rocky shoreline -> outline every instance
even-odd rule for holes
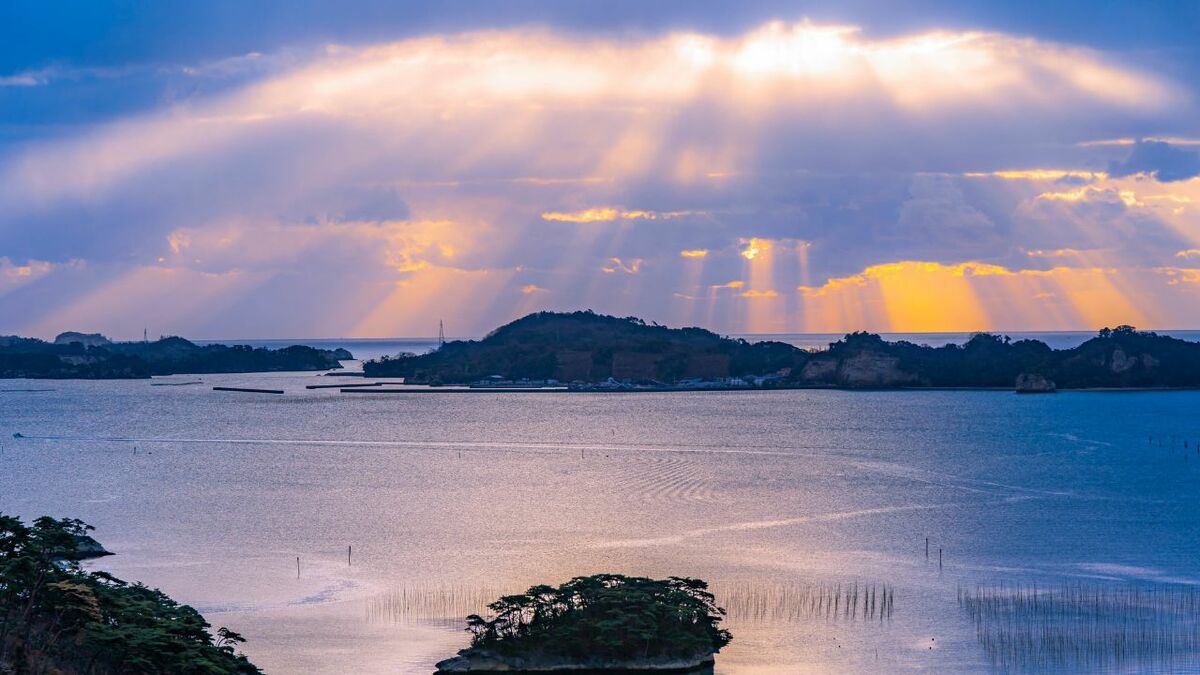
[[[708,653],[685,659],[628,659],[616,661],[593,659],[582,661],[568,661],[563,659],[534,656],[526,657],[501,654],[493,650],[473,648],[460,650],[457,656],[436,663],[437,673],[513,674],[522,673],[570,673],[574,675],[632,675],[636,674],[673,675],[711,675],[714,667],[714,654]]]

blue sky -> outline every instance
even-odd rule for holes
[[[586,308],[732,332],[876,330],[1089,329],[1120,322],[1167,329],[1200,326],[1200,45],[1200,4],[1113,2],[745,2],[617,2],[6,3],[0,12],[0,212],[0,332],[46,335],[73,328],[133,337],[142,329],[201,337],[429,334],[440,317],[459,334],[477,334],[530,310]]]

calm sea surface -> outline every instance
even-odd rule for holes
[[[270,673],[424,673],[467,642],[459,618],[500,593],[595,572],[698,576],[711,581],[729,612],[734,641],[718,658],[719,673],[1074,671],[1198,671],[1195,590],[1200,582],[1200,392],[1089,393],[1025,396],[1002,392],[856,392],[828,391],[601,394],[348,395],[303,387],[335,378],[287,373],[158,378],[152,381],[0,381],[0,509],[29,519],[44,514],[83,518],[115,555],[93,565],[161,589],[248,637],[246,652]],[[1132,585],[1147,594],[1041,615],[997,612],[976,623],[959,602],[960,591],[1019,585],[1118,593]],[[284,396],[213,392],[213,384],[285,388]],[[890,614],[881,617],[883,588],[894,590]],[[1173,599],[1167,608],[1152,598],[1165,591]]]

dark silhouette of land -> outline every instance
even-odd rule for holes
[[[673,329],[633,318],[619,318],[582,311],[570,313],[534,313],[497,329],[480,341],[453,341],[428,354],[399,356],[364,363],[366,377],[401,377],[414,384],[508,384],[557,382],[585,389],[863,387],[1010,388],[1033,392],[1070,388],[1145,388],[1200,387],[1200,344],[1123,326],[1099,331],[1097,336],[1072,349],[1056,350],[1039,341],[980,333],[964,344],[931,347],[904,341],[887,342],[875,333],[851,333],[822,351],[806,351],[782,342],[751,342],[723,337],[702,328]]]
[[[12,336],[0,337],[0,378],[107,379],[149,377],[153,375],[327,370],[341,367],[339,361],[354,358],[347,350],[325,350],[302,346],[292,346],[280,349],[253,348],[242,345],[198,345],[180,337],[167,337],[151,342],[112,342],[98,334],[63,333],[53,342]]]
[[[0,673],[206,673],[214,675],[248,675],[261,672],[236,650],[243,637],[223,627],[211,634],[211,627],[193,607],[179,604],[158,590],[122,581],[104,572],[83,570],[79,560],[108,554],[86,534],[93,528],[78,520],[41,517],[28,526],[17,518],[0,513]]]
[[[611,574],[577,577],[557,587],[542,585],[531,587],[526,593],[506,596],[489,605],[492,617],[470,616],[466,625],[473,635],[471,647],[459,652],[459,656],[437,663],[438,672],[611,672],[712,672],[713,655],[733,639],[729,632],[719,627],[724,614],[703,580],[674,577],[662,580]]]

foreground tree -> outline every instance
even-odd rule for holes
[[[220,675],[258,673],[258,669],[233,648],[244,639],[222,627],[215,642],[209,631],[210,626],[194,608],[178,604],[160,591],[137,584],[129,584],[103,572],[86,572],[80,565],[80,544],[92,528],[79,520],[41,517],[28,527],[17,518],[0,514],[0,671],[84,673],[179,673]]]

